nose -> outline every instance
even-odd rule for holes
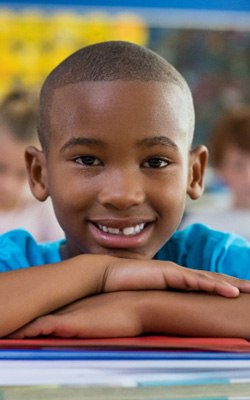
[[[102,189],[99,193],[99,201],[103,206],[108,207],[112,207],[120,210],[125,209],[142,204],[144,202],[145,196],[142,179],[133,171],[117,171],[109,175],[102,184]]]

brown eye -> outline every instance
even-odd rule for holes
[[[96,157],[90,156],[80,156],[78,157],[77,157],[73,160],[78,164],[79,164],[83,166],[97,166],[101,165],[101,163]]]
[[[143,166],[147,168],[155,168],[155,169],[159,168],[163,168],[169,165],[169,161],[165,159],[157,157],[153,157],[155,158],[151,158],[144,163]]]

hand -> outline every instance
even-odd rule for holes
[[[149,260],[137,260],[117,258],[111,258],[107,267],[100,292],[110,292],[122,290],[137,290],[156,289],[160,290],[169,289],[173,289],[191,291],[202,291],[221,295],[225,297],[237,297],[240,292],[250,293],[250,281],[241,280],[236,278],[221,274],[198,270],[194,270],[182,267],[172,262],[167,261]]]
[[[21,339],[29,337],[46,336],[52,336],[68,338],[71,337],[91,338],[98,337],[122,337],[137,336],[142,333],[138,303],[139,298],[143,295],[142,291],[138,292],[135,291],[131,292],[123,292],[102,294],[77,301],[63,308],[52,314],[40,317],[8,336],[8,338],[12,338]]]

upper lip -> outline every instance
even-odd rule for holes
[[[101,225],[106,226],[112,228],[122,229],[128,227],[135,226],[139,224],[146,224],[150,223],[154,221],[152,218],[147,218],[143,217],[141,218],[138,217],[134,218],[120,219],[114,218],[101,218],[89,219],[89,223],[90,222],[96,225]]]

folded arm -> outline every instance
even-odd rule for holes
[[[241,294],[238,298],[229,299],[216,295],[211,295],[205,293],[152,291],[121,292],[96,295],[76,302],[59,310],[52,314],[38,318],[26,326],[14,333],[11,337],[17,338],[32,337],[43,335],[49,335],[61,337],[80,337],[84,338],[109,337],[122,337],[137,336],[143,334],[158,334],[192,336],[241,337],[250,338],[250,294]]]
[[[40,316],[48,314],[79,299],[95,294],[125,290],[157,289],[162,290],[170,288],[174,289],[204,291],[211,293],[217,293],[227,297],[237,297],[240,291],[250,292],[250,282],[240,280],[223,275],[215,274],[199,271],[188,270],[173,263],[153,260],[140,260],[124,259],[100,255],[82,255],[56,264],[46,265],[13,271],[0,273],[0,337],[7,335]]]

